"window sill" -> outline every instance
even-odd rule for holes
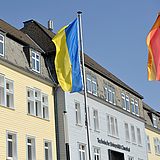
[[[142,144],[138,144],[139,147],[143,147]]]
[[[128,140],[126,140],[127,143],[132,143]]]
[[[98,130],[94,129],[94,132],[100,133],[100,130]]]
[[[137,145],[136,142],[132,142],[133,145]]]
[[[76,123],[75,125],[79,127],[83,127],[82,124],[80,124]]]
[[[28,113],[26,114],[29,116],[34,117],[39,119],[44,120],[49,122],[50,120],[49,119],[45,119],[34,115],[32,115]]]
[[[108,134],[108,136],[116,139],[120,139],[119,138],[118,136],[113,136],[115,135]]]
[[[11,110],[15,111],[15,108],[8,107],[6,106],[0,105],[0,107],[1,107]]]

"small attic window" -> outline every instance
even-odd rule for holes
[[[0,56],[4,56],[4,37],[1,33],[0,36]]]
[[[38,52],[32,51],[31,50],[32,62],[32,70],[36,72],[40,73],[40,54],[36,53]]]

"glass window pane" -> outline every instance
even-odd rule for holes
[[[0,54],[3,55],[4,53],[3,43],[0,43]]]

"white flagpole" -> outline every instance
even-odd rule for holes
[[[81,16],[82,12],[80,11],[78,11],[77,14],[79,23],[78,24],[79,34],[79,38],[80,52],[80,56],[82,56],[82,70],[83,78],[84,92],[84,96],[85,112],[85,122],[87,129],[87,138],[88,146],[87,144],[88,148],[88,160],[89,160],[93,159],[91,157],[91,144],[90,137],[89,122],[88,124],[89,120],[89,115],[87,107],[87,94],[86,83],[85,70],[84,59],[83,44],[82,29],[82,23]]]

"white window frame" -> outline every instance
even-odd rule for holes
[[[31,153],[32,157],[32,160],[36,160],[36,142],[35,137],[31,136],[27,136],[26,139],[26,159],[28,160],[28,146],[31,146],[32,154]],[[28,139],[32,140],[31,141],[31,143],[28,142]]]
[[[86,78],[87,76],[87,91],[88,93],[92,93],[92,78],[90,74],[87,74]]]
[[[130,142],[130,135],[129,128],[129,124],[125,122],[124,124],[125,132],[125,138],[127,142]],[[126,129],[126,127],[127,127],[127,128]]]
[[[135,99],[131,98],[131,108],[132,114],[135,114],[135,105],[134,100]]]
[[[48,121],[49,117],[49,108],[48,99],[48,95],[44,93],[42,93],[42,117],[43,119],[47,119]],[[43,99],[44,97],[44,101],[43,103]]]
[[[32,70],[38,73],[40,73],[41,67],[40,69],[41,66],[41,62],[40,64],[41,60],[40,58],[41,58],[39,53],[37,53],[37,52],[32,50],[31,52],[32,64]],[[35,64],[35,66],[33,66],[33,65],[33,60]],[[39,71],[37,66],[37,64],[39,67]],[[39,58],[37,58],[38,55]],[[34,56],[33,57],[33,55],[34,55]]]
[[[100,152],[100,148],[96,147],[93,147],[93,159],[96,160],[100,160],[101,159],[100,154],[101,156]]]
[[[153,126],[154,128],[158,128],[158,125],[157,118],[155,114],[152,114]]]
[[[92,94],[96,96],[97,96],[97,81],[96,77],[92,76],[91,74],[87,74],[87,92]]]
[[[139,115],[139,107],[138,102],[139,101],[135,100],[135,113],[138,117]]]
[[[117,118],[108,114],[106,114],[107,120],[107,131],[108,135],[114,137],[118,138],[119,136],[118,127],[118,123]]]
[[[97,96],[97,79],[94,77],[92,77],[92,94],[96,96]]]
[[[52,160],[52,141],[46,140],[44,140],[44,159],[45,160]],[[45,156],[46,152],[45,151],[48,150],[48,157],[49,155],[48,159],[46,159],[46,154]],[[48,145],[49,146],[45,146],[46,142]]]
[[[126,106],[125,104],[126,108],[126,109],[129,113],[130,111],[130,105],[129,96],[127,94],[125,97]]]
[[[42,92],[40,92],[42,91],[36,88],[27,87],[27,112],[29,115],[33,115],[33,116],[42,118],[43,119],[49,120],[49,110],[48,99],[48,95]],[[32,94],[29,95],[33,97],[28,97],[28,92]],[[29,102],[31,106],[29,111],[29,108]],[[43,103],[43,99],[44,97],[45,101]],[[45,111],[45,115],[44,117],[44,113]]]
[[[125,94],[123,93],[121,93],[122,106],[125,111],[126,109],[126,105],[125,98]]]
[[[147,150],[150,154],[151,152],[151,147],[150,142],[150,138],[147,134]]]
[[[108,87],[109,86],[105,85],[104,90],[105,100],[108,101],[109,93]]]
[[[95,131],[99,131],[99,119],[98,110],[94,109],[93,110],[93,115],[94,129]]]
[[[79,160],[86,160],[86,145],[83,144],[81,144],[80,143],[78,144]],[[84,159],[83,158],[82,159],[80,157],[83,157],[84,154]],[[84,147],[82,148],[82,147]],[[85,148],[83,149],[83,148]]]
[[[142,146],[142,141],[141,132],[140,128],[137,127],[137,141],[138,145]]]
[[[0,74],[0,97],[1,95],[0,100],[0,105],[1,105],[8,108],[13,109],[14,109],[14,81],[9,79],[4,76],[5,75]],[[9,88],[5,87],[8,86],[9,86]],[[8,99],[9,97],[9,101],[7,101]],[[10,85],[7,85],[8,84]]]
[[[11,131],[7,131],[6,134],[6,154],[7,160],[17,160],[17,133]],[[9,148],[8,143],[11,142],[12,142],[12,157],[10,157],[8,151],[9,150],[8,146]],[[9,135],[13,136],[12,137],[12,139],[9,139],[8,136]]]
[[[135,127],[134,125],[131,125],[131,140],[133,144],[136,144],[136,140]]]
[[[3,51],[3,53],[0,53],[0,56],[4,56],[4,51],[5,53],[4,48],[4,43],[5,39],[4,35],[0,34],[0,36],[1,36],[3,40],[0,40],[0,43],[2,43]]]
[[[75,116],[76,120],[76,125],[82,125],[81,116],[81,107],[80,102],[76,101],[75,101],[74,105],[75,103],[75,114],[76,118]]]

